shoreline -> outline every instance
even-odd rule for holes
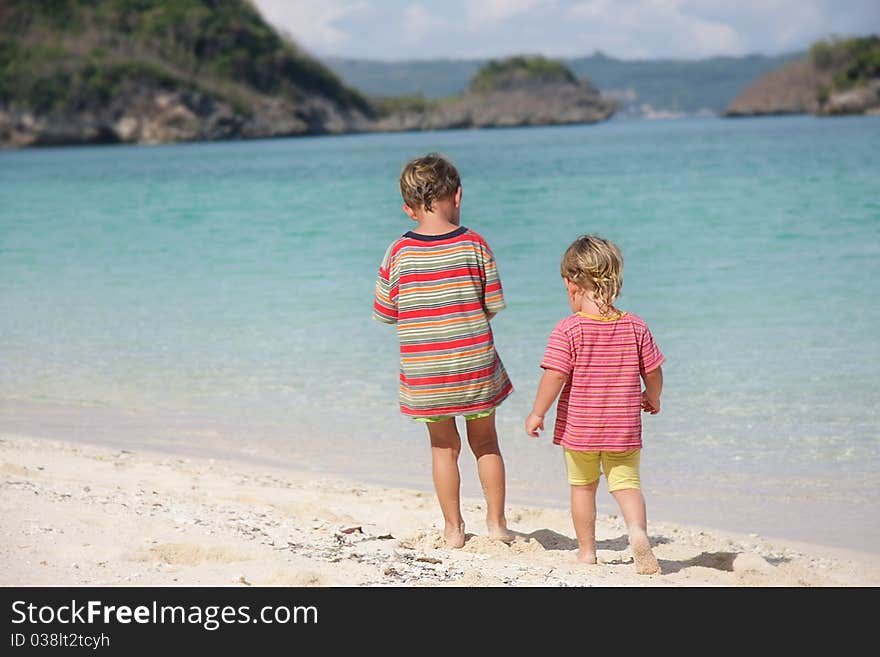
[[[251,427],[241,424],[230,424],[204,413],[186,414],[109,406],[84,409],[62,404],[51,405],[26,403],[0,404],[0,411],[6,416],[0,434],[30,436],[111,450],[156,453],[172,457],[236,462],[239,468],[273,468],[314,477],[335,478],[386,488],[414,490],[433,496],[430,474],[430,458],[421,442],[409,440],[411,436],[385,445],[381,454],[348,458],[349,448],[342,448],[336,458],[309,447],[327,440],[327,428],[317,424],[301,425],[292,449],[270,433],[244,444],[239,438]],[[765,497],[764,493],[735,482],[722,487],[693,486],[684,493],[667,475],[665,480],[659,477],[663,465],[655,463],[647,467],[642,482],[647,501],[649,526],[661,522],[719,533],[745,535],[757,534],[770,540],[880,557],[880,544],[873,539],[879,535],[876,523],[863,525],[857,534],[859,508],[842,499],[806,499],[794,494]],[[506,433],[502,446],[508,471],[507,504],[568,511],[568,486],[563,474],[555,472],[548,488],[545,454],[537,453],[545,470],[536,483],[532,475],[529,450],[522,450],[514,433]],[[473,459],[466,453],[460,461],[463,497],[479,498],[481,493]],[[596,508],[600,514],[618,514],[617,504],[604,485],[599,488]],[[402,460],[407,466],[387,469],[388,458]],[[554,452],[550,463],[555,466],[557,449],[548,443],[537,448]],[[717,515],[718,500],[724,500],[724,516]]]
[[[723,113],[708,115],[698,114],[687,114],[680,116],[632,116],[615,114],[608,118],[594,121],[461,127],[357,130],[338,132],[309,132],[268,136],[150,142],[119,142],[91,141],[18,145],[0,143],[0,153],[35,152],[57,150],[74,150],[80,148],[94,148],[133,147],[145,149],[180,146],[237,144],[255,142],[270,142],[288,140],[301,140],[321,138],[347,138],[369,136],[434,133],[512,130],[539,128],[563,128],[596,127],[606,124],[633,123],[653,124],[660,123],[680,123],[692,121],[713,121],[743,123],[753,120],[767,120],[799,118],[817,119],[821,121],[860,118],[876,119],[880,116],[878,112],[826,114],[817,114],[806,112],[781,112],[728,115]]]
[[[0,585],[319,586],[880,586],[880,555],[844,549],[652,520],[648,529],[662,570],[660,575],[636,576],[622,521],[616,514],[600,514],[597,520],[598,566],[575,563],[576,544],[567,509],[508,504],[508,521],[517,539],[509,546],[484,537],[482,499],[463,498],[468,538],[463,550],[445,549],[439,531],[442,520],[433,493],[357,482],[349,479],[231,459],[193,457],[2,433],[0,437],[0,499],[3,566],[0,570]]]

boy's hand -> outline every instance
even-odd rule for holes
[[[528,435],[535,438],[539,437],[539,431],[544,431],[544,417],[531,413],[527,417],[525,423],[525,429]]]
[[[659,398],[652,398],[648,396],[647,392],[642,392],[641,399],[641,406],[642,410],[651,414],[659,414],[661,406]]]

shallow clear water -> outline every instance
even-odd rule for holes
[[[880,358],[876,285],[880,277],[880,118],[795,118],[614,123],[589,126],[308,138],[234,143],[32,150],[0,153],[0,430],[200,453],[228,454],[396,484],[430,488],[430,458],[423,427],[401,418],[396,405],[397,349],[395,331],[370,320],[374,275],[387,244],[412,225],[401,210],[396,180],[404,160],[437,149],[453,157],[464,179],[462,222],[484,235],[496,253],[509,307],[493,322],[498,348],[517,390],[498,414],[512,501],[566,506],[568,492],[558,447],[526,437],[521,427],[539,379],[538,365],[549,330],[568,310],[557,266],[563,249],[581,232],[597,232],[621,244],[626,261],[624,290],[619,306],[645,317],[667,358],[662,414],[645,418],[644,485],[651,517],[880,551],[880,428],[876,381]],[[472,463],[463,455],[465,493],[480,494]]]

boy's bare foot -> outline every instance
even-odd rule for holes
[[[490,539],[500,541],[508,544],[513,542],[515,540],[515,536],[508,530],[505,523],[491,523],[487,521],[487,526],[488,536]]]
[[[651,548],[647,534],[640,533],[630,536],[630,543],[635,563],[637,573],[643,575],[655,574],[660,572],[660,566]]]
[[[444,537],[447,547],[455,549],[462,548],[465,543],[465,526],[462,522],[458,527],[447,525],[444,531]]]
[[[593,565],[597,564],[597,558],[595,549],[591,550],[579,550],[577,556],[577,561],[584,564]]]

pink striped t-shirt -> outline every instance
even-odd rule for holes
[[[558,401],[553,443],[578,451],[622,451],[641,448],[641,375],[657,368],[665,360],[645,322],[636,315],[625,313],[618,318],[609,320],[578,313],[561,320],[551,333],[541,367],[558,371],[569,376]]]

